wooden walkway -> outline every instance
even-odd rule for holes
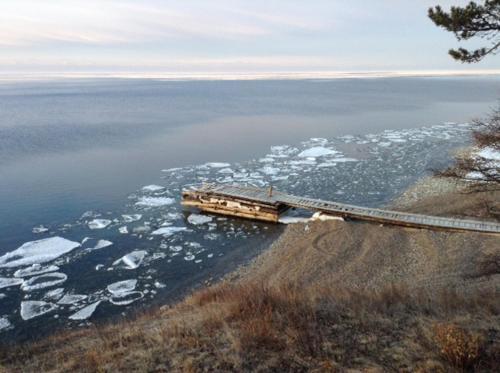
[[[340,216],[344,218],[370,221],[378,223],[420,228],[500,233],[500,223],[439,217],[363,207],[315,199],[299,197],[275,191],[250,187],[208,184],[194,190],[183,191],[182,201],[183,205],[196,207],[204,211],[253,219],[277,222],[281,213],[291,207],[323,212],[330,215]]]

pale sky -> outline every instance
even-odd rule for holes
[[[135,73],[161,72],[168,73],[257,73],[347,71],[374,71],[500,69],[500,57],[493,57],[472,66],[455,62],[447,54],[448,49],[459,45],[452,35],[434,26],[427,16],[427,7],[440,4],[445,7],[467,3],[459,0],[238,0],[0,0],[0,73],[130,72]]]

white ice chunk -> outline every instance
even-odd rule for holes
[[[81,309],[69,317],[69,319],[74,320],[85,320],[91,317],[92,315],[95,311],[97,307],[101,302],[102,301],[98,301],[96,302],[91,304]]]
[[[274,175],[278,174],[280,170],[278,168],[267,166],[260,168],[260,170],[261,172],[267,175]]]
[[[81,302],[82,301],[86,299],[87,299],[87,295],[75,294],[65,294],[57,303],[61,305],[70,305]]]
[[[163,186],[157,185],[151,184],[153,185],[148,185],[143,187],[142,190],[146,192],[157,192],[162,190],[165,189]]]
[[[308,157],[318,157],[336,154],[340,153],[339,152],[332,149],[327,148],[319,146],[317,147],[313,147],[309,149],[305,150],[298,154],[299,157],[307,158]]]
[[[209,162],[211,163],[206,163],[205,166],[213,168],[223,168],[230,167],[230,165],[229,163],[217,162]]]
[[[127,226],[121,226],[123,227],[119,227],[118,230],[120,234],[127,234],[129,233],[128,230]]]
[[[175,199],[167,197],[147,197],[146,196],[139,198],[139,199],[136,203],[137,206],[152,207],[159,207],[173,204],[175,201]]]
[[[123,263],[127,269],[135,269],[139,267],[147,253],[146,251],[142,250],[138,250],[132,252],[113,262],[113,265],[117,265],[121,263]]]
[[[134,291],[137,284],[137,279],[128,279],[130,280],[126,280],[113,283],[107,286],[107,290],[114,296],[119,297]]]
[[[64,288],[57,288],[47,292],[43,297],[43,300],[47,300],[54,301],[59,299],[63,296],[64,290]]]
[[[38,275],[45,273],[58,271],[59,267],[55,265],[41,266],[43,265],[37,264],[33,264],[32,266],[21,269],[18,270],[14,272],[14,276],[17,277],[28,277]]]
[[[131,291],[133,292],[129,292],[125,293],[118,297],[114,296],[109,300],[112,304],[121,306],[128,305],[144,297],[144,293],[137,291]]]
[[[56,309],[57,305],[49,303],[42,301],[22,301],[21,306],[20,313],[23,320],[29,320],[33,318],[37,317],[50,312]]]
[[[127,223],[134,222],[139,220],[142,218],[142,214],[124,214],[126,215],[122,215],[123,220]]]
[[[23,279],[19,278],[10,278],[0,277],[0,289],[6,288],[14,286],[17,286],[23,283]]]
[[[0,331],[2,331],[10,328],[11,327],[11,323],[9,321],[7,317],[0,317]]]
[[[165,237],[170,236],[178,232],[185,231],[188,229],[185,227],[163,227],[156,230],[151,233],[153,235],[161,235]]]
[[[279,222],[283,224],[291,224],[307,222],[310,219],[308,218],[302,217],[284,216],[279,218]]]
[[[192,214],[187,218],[188,222],[194,225],[199,225],[211,222],[213,219],[212,217],[204,215],[198,214]]]
[[[335,162],[357,162],[358,160],[354,158],[342,157],[338,158],[334,158],[330,161]]]
[[[30,265],[38,263],[44,263],[55,259],[67,253],[80,246],[79,242],[75,242],[59,237],[52,237],[44,239],[25,243],[21,247],[0,257],[0,268],[9,267],[16,267],[26,265]]]
[[[32,277],[28,280],[24,281],[20,288],[24,291],[28,292],[42,289],[60,284],[67,280],[67,275],[63,273],[55,272],[53,273],[45,274],[38,276]]]
[[[93,230],[96,229],[101,229],[105,228],[111,224],[112,222],[111,220],[107,219],[94,219],[88,223],[88,227]]]
[[[318,212],[314,213],[310,220],[314,221],[317,220],[323,221],[332,220],[336,220],[343,221],[345,220],[341,217],[339,216],[329,215],[321,212]]]
[[[195,259],[195,255],[191,254],[192,253],[187,253],[187,255],[183,258],[187,261],[191,261]]]
[[[100,240],[99,240],[92,250],[96,250],[108,247],[114,244],[113,243],[113,242],[106,240],[102,239]]]
[[[32,232],[36,234],[47,232],[49,229],[43,226],[43,225],[39,225],[41,226],[33,227]]]

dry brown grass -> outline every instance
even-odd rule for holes
[[[391,287],[379,292],[360,292],[316,286],[304,288],[289,285],[270,287],[258,282],[234,284],[223,283],[197,292],[176,306],[145,315],[135,320],[107,326],[60,334],[35,344],[1,349],[0,360],[6,371],[51,372],[181,371],[186,372],[213,371],[337,371],[347,368],[411,371],[421,368],[425,371],[478,370],[488,371],[496,367],[499,348],[499,303],[496,297],[489,295],[463,297],[453,293],[444,294],[410,293],[404,288]]]

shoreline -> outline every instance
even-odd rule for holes
[[[113,369],[152,369],[155,365],[154,351],[160,349],[170,370],[179,371],[186,369],[186,360],[194,371],[208,367],[218,370],[253,370],[256,366],[242,367],[239,358],[277,369],[287,366],[296,368],[305,364],[292,359],[298,352],[293,349],[273,361],[272,347],[254,355],[251,351],[267,346],[263,341],[249,345],[241,352],[242,333],[248,333],[246,322],[264,322],[265,311],[259,309],[268,302],[286,302],[257,297],[292,296],[293,303],[276,312],[288,313],[322,299],[333,299],[333,317],[345,308],[355,307],[344,316],[338,327],[363,338],[369,338],[356,319],[358,312],[366,313],[374,333],[379,328],[378,313],[388,311],[387,320],[398,319],[393,327],[415,339],[415,310],[422,309],[421,323],[425,333],[432,333],[433,317],[438,323],[450,319],[450,313],[439,311],[442,301],[455,303],[453,319],[462,327],[471,326],[481,331],[497,329],[500,322],[498,314],[487,313],[500,306],[497,301],[500,290],[500,274],[488,267],[487,257],[500,254],[495,244],[497,236],[478,233],[450,233],[350,221],[346,222],[335,220],[290,224],[274,242],[249,262],[239,266],[213,284],[205,284],[190,291],[179,302],[169,303],[126,320],[57,333],[34,343],[8,346],[0,354],[0,371],[3,364],[30,364],[31,368],[61,370],[105,365]],[[399,339],[399,331],[384,337],[384,327],[375,333],[383,333],[378,337],[393,340],[387,348],[374,354],[358,348],[360,342],[342,344],[342,356],[349,356],[349,349],[356,351],[358,358],[341,358],[339,367],[361,368],[370,366],[391,367],[422,367],[413,360],[412,350]],[[453,194],[438,194],[429,185],[442,182],[426,177],[414,184],[405,195],[407,206],[417,195],[423,203],[423,197],[447,199]],[[232,315],[238,304],[249,301],[251,314]],[[426,351],[432,364],[446,367],[436,351]],[[273,320],[265,329],[302,327],[289,320],[281,327]],[[117,350],[111,347],[117,338],[130,341]],[[313,358],[306,366],[319,368],[321,361]],[[285,329],[278,332],[277,341],[288,337]],[[422,354],[430,342],[425,342],[415,353]],[[61,363],[57,367],[52,364],[54,352]],[[146,347],[157,340],[164,341],[154,348]],[[381,308],[379,303],[384,296],[389,303]],[[432,303],[436,308],[429,314],[427,308]],[[399,357],[390,363],[390,356],[397,353]],[[404,313],[397,307],[411,307]],[[136,356],[137,361],[130,360],[127,355]],[[450,186],[443,185],[440,191],[448,190]],[[495,348],[497,341],[487,343]],[[473,312],[464,320],[464,313]],[[151,340],[145,346],[141,340]],[[95,344],[103,346],[98,350],[94,348]],[[370,347],[378,351],[377,343]],[[323,339],[336,337],[324,335]]]

